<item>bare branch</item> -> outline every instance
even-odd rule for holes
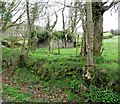
[[[63,5],[66,7],[71,8],[78,8],[80,6],[76,6],[68,5],[64,4],[58,1],[56,3]]]
[[[6,31],[8,28],[16,26],[20,26],[19,25],[24,23],[26,21],[24,21],[18,24],[11,24],[6,27],[2,30],[2,32]]]
[[[103,9],[104,12],[108,10],[113,6],[120,2],[120,0],[115,0],[117,1],[113,0],[110,4],[109,6],[104,6]]]
[[[104,5],[108,3],[110,1],[108,0],[102,3],[104,4],[101,5]]]
[[[58,17],[58,16],[56,12],[55,13],[56,19],[53,24],[51,27],[50,25],[51,29],[52,31],[57,23]]]
[[[19,0],[20,1],[15,4],[14,3],[14,7],[11,11],[11,12],[15,11],[18,7],[20,5],[21,1]],[[18,4],[17,5],[17,3],[18,3]]]
[[[63,30],[65,30],[65,18],[64,14],[65,6],[65,2],[64,0],[64,5],[62,11],[62,20],[63,26]]]

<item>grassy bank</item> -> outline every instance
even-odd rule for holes
[[[37,49],[35,53],[30,52],[29,54],[29,58],[26,63],[26,66],[23,68],[18,68],[17,66],[15,72],[11,74],[10,75],[12,68],[6,67],[3,68],[3,99],[6,101],[22,101],[41,102],[72,102],[83,102],[88,102],[92,100],[92,102],[105,102],[103,101],[110,102],[116,102],[120,101],[117,92],[113,91],[112,88],[106,87],[96,88],[95,86],[91,86],[89,92],[83,91],[86,90],[84,79],[83,81],[82,76],[82,68],[84,67],[85,63],[85,58],[78,55],[76,55],[75,48],[64,48],[66,49],[61,49],[61,54],[57,56],[57,48],[56,50],[55,48],[53,53],[48,53],[48,49]],[[113,82],[119,79],[118,70],[118,39],[116,36],[115,38],[105,39],[103,42],[104,46],[104,50],[101,56],[97,59],[96,64],[96,70],[100,70],[101,69],[106,70],[108,77],[107,77],[109,82]],[[19,49],[13,49],[15,50],[3,48],[3,60],[13,60],[17,59],[19,53]],[[101,97],[103,96],[107,96],[105,98]]]

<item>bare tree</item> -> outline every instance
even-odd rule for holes
[[[79,14],[79,8],[74,8],[73,12],[74,11],[73,19],[71,27],[72,27],[72,33],[75,33],[76,39],[75,38],[76,48],[76,56],[78,52],[78,46],[79,38],[79,34],[77,34],[77,26],[81,19],[80,15]],[[74,0],[74,5],[75,7],[79,6],[79,1],[78,0]],[[71,20],[72,20],[72,19],[71,18]]]
[[[86,48],[86,28],[87,30],[86,25],[86,13],[85,8],[82,3],[83,2],[79,2],[79,7],[80,15],[82,23],[83,35],[82,36],[81,49],[80,55],[82,56],[86,56],[87,55]]]
[[[96,2],[92,2],[92,6],[93,12],[92,11],[93,16],[94,28],[94,55],[97,57],[101,55],[103,53],[101,53],[103,49],[102,47],[103,33],[103,15],[105,12],[106,11],[110,9],[110,8],[114,6],[119,2],[120,2],[120,0],[114,0],[108,5],[107,3],[110,1],[108,0],[106,2],[102,2],[102,0],[96,0]]]
[[[65,32],[66,29],[65,26],[66,28],[65,24],[66,26],[65,21],[65,14],[64,13],[65,9],[66,5],[65,7],[66,0],[64,0],[64,3],[62,11],[62,19],[63,31],[63,35],[65,35]],[[66,47],[67,43],[67,41],[65,37],[62,41],[63,42],[64,40],[65,46],[63,47]]]
[[[28,48],[26,54],[28,54],[30,49],[31,37],[32,29],[32,25],[30,19],[29,4],[29,2],[30,1],[26,0],[26,5],[27,15],[28,27]]]
[[[1,21],[0,27],[0,31],[2,34],[3,36],[4,34],[4,32],[10,28],[14,27],[13,26],[17,27],[18,26],[24,22],[24,19],[21,20],[21,19],[25,13],[26,11],[24,7],[26,6],[21,2],[22,1],[16,0],[11,2],[7,1],[6,2],[4,1],[0,1],[0,7],[1,5],[0,14],[0,23]],[[12,62],[12,66],[13,72],[16,66],[18,61],[17,58],[15,61],[13,58]],[[13,49],[14,45],[15,41],[13,40],[11,40],[11,45]],[[11,33],[10,37],[12,35]]]
[[[24,4],[19,0],[15,0],[17,1],[8,2],[0,1],[1,10],[0,11],[0,17],[1,27],[0,31],[3,33],[4,32],[9,28],[13,26],[18,26],[18,25],[23,23],[24,21],[19,22],[21,23],[17,23],[22,17],[25,13],[27,11],[25,10],[24,9]],[[12,19],[17,15],[17,17],[18,18],[14,19],[14,22]],[[19,11],[20,14],[18,14]],[[22,9],[23,11],[20,10]],[[22,6],[19,6],[20,5]],[[21,11],[21,14],[20,12]]]
[[[27,30],[28,43],[28,47],[26,53],[25,52],[24,48],[25,49],[24,47],[26,46],[24,46],[26,37],[25,35],[24,40],[22,47],[21,52],[19,59],[19,66],[22,67],[24,66],[26,58],[27,57],[31,47],[31,43],[32,37],[31,39],[32,33],[33,28],[34,30],[34,23],[38,16],[37,13],[38,8],[37,10],[37,4],[34,4],[36,5],[32,8],[32,12],[30,14],[31,8],[30,4],[28,0],[26,0],[26,7],[27,21],[27,26],[28,32]]]
[[[66,0],[64,0],[64,5],[62,11],[62,21],[63,27],[63,31],[65,31],[65,13],[64,15],[65,8],[65,4]]]
[[[48,37],[48,47],[49,47],[49,54],[52,51],[53,52],[53,50],[51,50],[51,47],[52,47],[52,49],[53,49],[52,44],[55,44],[51,42],[55,42],[53,41],[54,40],[52,34],[54,27],[56,26],[57,23],[57,20],[58,20],[58,16],[56,12],[54,12],[55,13],[56,20],[54,21],[52,25],[50,25],[50,16],[49,15],[47,16],[47,24],[46,24],[46,30],[47,30],[49,37]],[[53,39],[53,40],[52,39]],[[52,43],[52,44],[51,43]]]
[[[120,0],[114,0],[108,5],[107,3],[110,1],[108,0],[106,2],[102,2],[102,0],[92,0],[92,7],[93,11],[92,12],[93,16],[94,30],[94,41],[93,46],[94,56],[98,57],[99,56],[102,54],[104,48],[102,47],[103,33],[103,16],[104,12],[108,10],[112,7],[116,5],[119,1]],[[86,50],[85,45],[86,47],[86,42],[84,41],[86,36],[85,37],[86,33],[86,24],[85,26],[86,22],[85,24],[86,19],[85,21],[86,11],[85,12],[86,8],[84,8],[86,4],[85,4],[82,6],[83,5],[79,6],[79,8],[81,15],[83,30],[84,31],[82,40],[81,55],[84,56],[86,55]],[[84,15],[82,14],[85,13]],[[83,18],[85,19],[82,19]]]
[[[77,8],[71,8],[71,14],[70,18],[71,24],[71,32],[74,33],[77,27],[77,25],[81,19],[79,13],[79,9]],[[74,0],[73,7],[77,7],[78,5],[78,0]]]

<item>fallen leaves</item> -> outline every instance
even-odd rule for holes
[[[31,99],[29,100],[34,101],[39,101],[54,102],[58,102],[62,101],[63,102],[67,102],[67,98],[63,91],[60,89],[56,88],[53,86],[54,87],[47,86],[47,88],[46,88],[40,83],[36,83],[35,85],[32,83],[21,83],[18,81],[15,80],[17,79],[12,78],[13,76],[10,77],[8,73],[8,71],[7,71],[5,72],[4,72],[2,77],[3,81],[2,84],[6,84],[10,85],[15,88],[17,88],[15,87],[19,88],[20,92],[22,93],[22,92],[27,94],[31,94]],[[18,77],[22,75],[16,74],[16,77]],[[8,100],[7,98],[6,100]]]

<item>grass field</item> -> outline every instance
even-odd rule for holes
[[[10,74],[12,69],[13,68],[4,67],[3,70],[3,91],[2,95],[4,101],[13,101],[18,102],[22,101],[39,102],[81,102],[81,104],[82,104],[83,100],[83,96],[81,95],[80,86],[85,82],[82,78],[81,69],[85,64],[85,58],[78,55],[76,55],[76,49],[74,48],[67,48],[65,49],[61,49],[61,54],[57,56],[57,49],[54,49],[54,52],[50,54],[47,49],[37,49],[35,53],[30,52],[29,54],[29,58],[26,63],[26,67],[22,68],[20,68],[16,67],[16,69],[13,74]],[[96,70],[103,69],[107,70],[109,81],[113,81],[119,78],[118,74],[117,76],[118,70],[118,36],[113,38],[103,40],[104,51],[103,52],[101,56],[97,59],[96,64]],[[88,94],[86,92],[85,96],[91,96],[91,99],[95,102],[100,101],[104,101],[106,100],[100,96],[105,96],[107,102],[112,102],[113,100],[118,101],[120,101],[119,96],[118,96],[111,90],[105,90],[106,88],[103,90],[98,90],[97,88],[93,87],[92,86],[93,90]],[[17,59],[19,53],[19,49],[13,49],[15,50],[3,48],[3,60],[5,59],[10,60]],[[97,90],[99,94],[95,95],[93,94],[96,94],[94,90],[96,90],[97,89]],[[88,100],[87,97],[86,100]],[[80,93],[75,93],[78,92]],[[106,92],[105,94],[103,93]],[[97,96],[96,98],[94,97]]]

